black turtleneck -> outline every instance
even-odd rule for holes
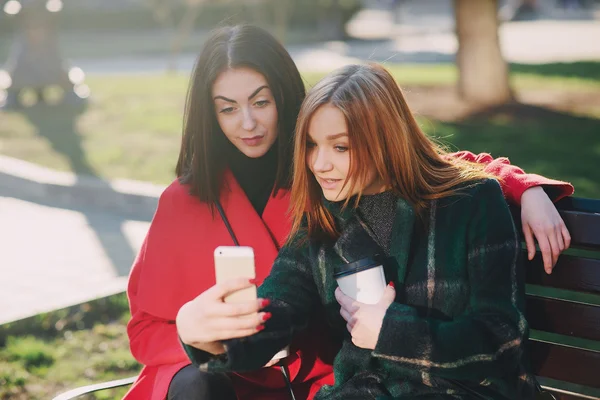
[[[233,145],[228,146],[228,153],[229,166],[234,176],[256,211],[261,216],[272,192],[274,187],[277,170],[277,143],[274,144],[265,155],[259,158],[252,158],[248,157],[242,153]]]

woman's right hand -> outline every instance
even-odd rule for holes
[[[255,284],[247,279],[238,278],[221,283],[215,285],[181,307],[176,318],[177,331],[183,343],[214,354],[220,354],[225,351],[220,341],[253,335],[264,328],[263,323],[271,317],[269,312],[259,312],[270,303],[267,299],[261,299],[248,303],[225,303],[224,298],[233,293],[250,287]]]
[[[528,259],[532,260],[536,252],[534,237],[538,244],[541,252],[545,270],[547,274],[551,274],[560,254],[570,246],[571,238],[568,230],[556,207],[541,186],[537,186],[528,189],[524,192],[521,198],[521,209],[522,227],[528,252]]]

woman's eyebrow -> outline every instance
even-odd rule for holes
[[[340,133],[329,135],[326,138],[329,140],[334,140],[344,136],[348,136],[348,134],[346,132],[342,132]]]
[[[261,90],[265,88],[269,88],[269,86],[267,85],[262,85],[253,92],[248,98],[248,100],[250,100],[258,94]]]
[[[262,90],[265,88],[269,88],[268,85],[264,85],[257,88],[249,97],[248,95],[248,100],[250,100],[254,97]],[[234,100],[221,95],[218,95],[214,97],[213,100],[221,99],[231,103],[236,103],[237,105],[237,101]]]
[[[220,95],[218,95],[214,97],[213,100],[221,99],[231,103],[236,103],[237,105],[237,101],[228,98]]]

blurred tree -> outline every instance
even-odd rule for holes
[[[171,72],[175,72],[177,68],[176,61],[185,43],[194,30],[195,22],[206,0],[185,0],[185,4],[187,8],[185,13],[178,25],[171,44],[171,51],[169,60],[167,70]]]
[[[343,40],[345,36],[345,30],[343,18],[343,12],[340,0],[319,1],[319,10],[318,14],[320,33],[324,40]]]
[[[171,28],[175,25],[173,11],[173,3],[169,1],[159,0],[147,0],[147,5],[151,10],[155,21],[159,23],[163,28]]]
[[[84,82],[85,75],[81,69],[76,67],[69,67],[61,54],[58,36],[58,18],[56,14],[62,10],[63,4],[61,0],[12,0],[5,3],[3,10],[7,14],[17,19],[17,28],[9,57],[4,66],[5,70],[0,70],[0,107],[9,108],[17,108],[22,106],[21,95],[25,90],[33,90],[39,103],[49,102],[49,93],[52,88],[60,89],[62,93],[61,102],[73,105],[86,105],[89,94],[89,88]]]
[[[146,5],[152,12],[153,20],[170,33],[170,52],[168,64],[168,71],[175,71],[177,67],[177,59],[185,44],[194,30],[198,28],[204,29],[211,28],[222,23],[232,23],[249,22],[271,30],[282,43],[286,44],[289,39],[288,35],[290,28],[297,28],[304,32],[317,32],[321,40],[341,40],[345,38],[345,24],[361,7],[361,0],[144,0]],[[311,39],[315,37],[308,35]]]
[[[154,20],[159,23],[162,28],[173,32],[171,40],[169,58],[167,64],[167,70],[174,73],[177,69],[177,59],[185,43],[195,28],[195,23],[198,16],[204,3],[211,0],[183,0],[179,1],[163,0],[146,0],[146,6],[151,9]],[[182,7],[186,8],[179,20],[178,16],[178,10]]]
[[[499,23],[498,16],[498,0],[454,0],[454,8],[458,43],[457,64],[459,72],[458,87],[459,95],[465,100],[482,104],[501,104],[512,100],[512,93],[509,82],[508,67],[502,55],[498,34]]]
[[[289,28],[290,6],[290,0],[273,0],[274,14],[274,21],[276,36],[284,45],[286,41],[287,32]]]
[[[268,15],[266,15],[266,10],[273,8],[272,0],[236,0],[236,2],[240,4],[241,11],[241,15],[246,16],[251,23],[263,27],[268,25],[271,21]],[[287,3],[291,0],[283,0],[284,3]],[[275,6],[277,6],[279,2],[275,2]]]

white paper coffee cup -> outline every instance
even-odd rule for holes
[[[348,296],[362,303],[369,304],[374,304],[378,303],[382,296],[386,287],[385,275],[382,265],[373,258],[369,257],[354,262],[336,267],[334,271],[334,277],[343,293]]]

